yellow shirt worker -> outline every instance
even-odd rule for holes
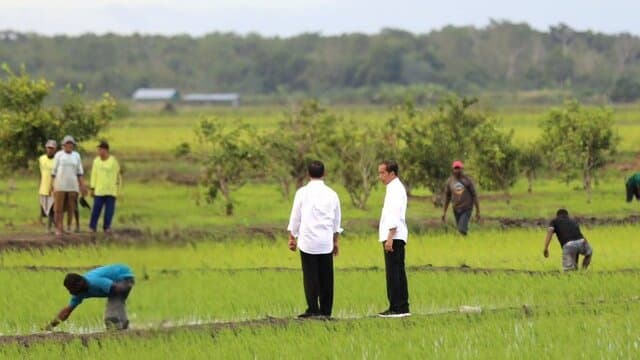
[[[92,232],[96,232],[98,223],[103,206],[105,210],[103,224],[103,230],[107,233],[111,233],[111,225],[115,210],[116,198],[119,192],[121,184],[121,170],[118,161],[114,156],[110,155],[108,142],[102,140],[97,147],[98,156],[94,159],[91,172],[90,187],[94,202],[89,227]]]
[[[54,163],[54,157],[57,150],[57,142],[54,140],[48,140],[45,145],[46,153],[39,157],[38,162],[40,173],[39,200],[41,218],[47,217],[49,219],[47,231],[51,231],[54,221],[52,207],[53,209],[54,199],[51,192],[52,186],[52,181],[51,174]]]

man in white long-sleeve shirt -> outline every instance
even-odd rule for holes
[[[288,227],[289,235],[289,247],[290,251],[300,250],[303,275],[304,288],[308,309],[299,318],[320,317],[330,317],[332,312],[334,279],[333,270],[333,256],[338,255],[338,238],[341,231],[341,211],[338,195],[324,183],[324,164],[319,161],[313,161],[308,165],[309,183],[297,191],[294,200]]]
[[[383,243],[385,261],[386,283],[389,308],[378,315],[382,317],[403,317],[410,316],[408,297],[408,287],[405,266],[405,248],[408,236],[408,230],[406,222],[407,196],[406,189],[398,177],[398,164],[391,160],[384,160],[378,167],[379,178],[386,186],[386,192],[379,227],[379,241]]]

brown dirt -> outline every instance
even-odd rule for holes
[[[219,226],[209,229],[193,229],[165,230],[159,233],[153,233],[133,227],[116,229],[110,237],[103,234],[77,233],[64,234],[60,239],[51,234],[33,233],[10,233],[0,235],[0,251],[11,249],[33,249],[98,244],[121,244],[128,245],[148,243],[154,241],[162,243],[179,244],[187,244],[199,240],[223,241],[232,238],[251,238],[256,237],[274,240],[286,236],[285,232],[279,227],[267,225],[261,226]],[[485,217],[482,221],[483,226],[497,226],[504,229],[513,228],[545,228],[550,220],[546,218],[525,218]],[[624,218],[604,217],[587,217],[581,216],[576,218],[581,225],[592,226],[640,224],[640,215],[631,215]],[[439,219],[429,218],[412,224],[411,230],[419,233],[429,230],[442,230],[451,224],[445,225]],[[345,224],[352,232],[376,230],[378,225],[377,220],[371,219],[348,220]]]

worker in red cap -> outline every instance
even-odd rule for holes
[[[444,207],[444,211],[442,217],[442,221],[446,223],[446,215],[450,203],[453,203],[453,210],[456,222],[457,229],[461,234],[466,236],[468,231],[468,225],[471,218],[474,205],[476,209],[476,220],[480,221],[480,211],[478,198],[473,181],[463,173],[464,165],[461,161],[457,160],[452,163],[452,175],[448,178],[445,191],[446,195],[446,199]]]

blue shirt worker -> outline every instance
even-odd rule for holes
[[[128,328],[129,323],[126,312],[126,300],[134,284],[134,275],[131,269],[127,265],[121,264],[113,264],[96,268],[82,275],[74,273],[66,274],[63,284],[72,296],[69,305],[62,309],[54,320],[51,321],[45,328],[45,330],[51,330],[62,322],[66,320],[75,308],[82,303],[84,299],[91,298],[107,298],[107,301],[104,318],[105,324],[108,330],[123,330]]]

